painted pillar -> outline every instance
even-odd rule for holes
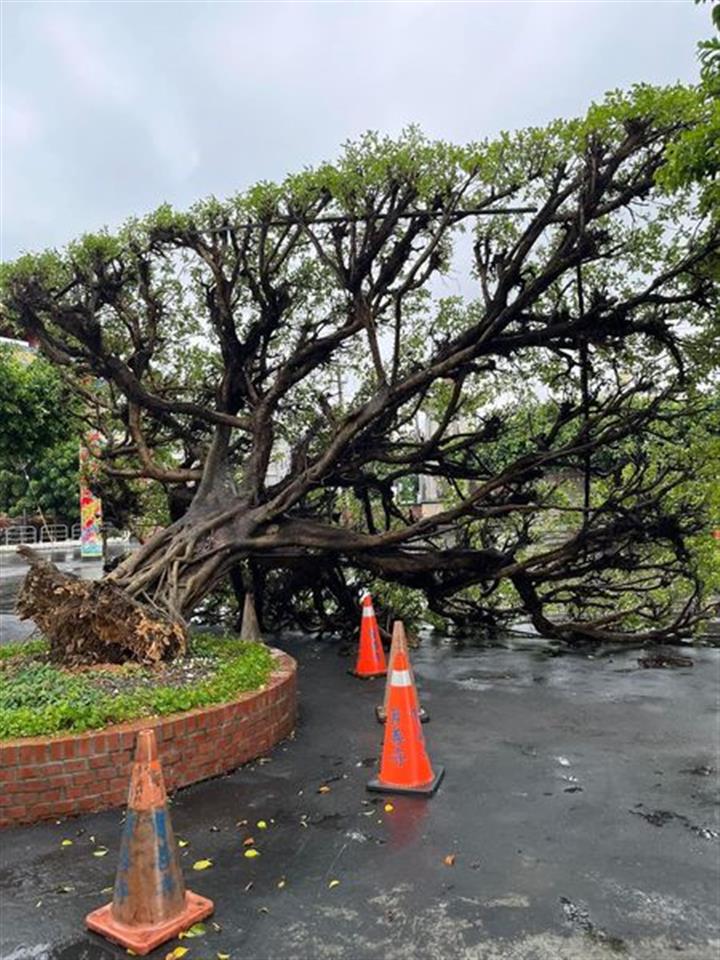
[[[92,486],[98,472],[101,437],[99,431],[93,430],[86,433],[85,442],[80,448],[80,502],[81,524],[81,558],[97,558],[103,556],[102,529],[102,501],[93,493]]]

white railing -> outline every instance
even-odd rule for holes
[[[13,545],[33,543],[37,543],[37,529],[33,526],[14,525],[0,529],[0,545]]]
[[[14,524],[0,529],[0,547],[17,546],[21,544],[58,544],[77,545],[81,539],[81,523],[76,523],[71,526],[64,524],[47,524],[41,527],[30,525]],[[105,524],[102,529],[103,536],[109,540],[120,540],[128,538],[128,534],[111,524]]]
[[[43,526],[40,530],[40,542],[59,542],[68,540],[68,527],[64,524],[52,524]]]

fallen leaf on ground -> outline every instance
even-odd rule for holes
[[[249,820],[245,819],[236,822],[236,826],[243,826],[247,825],[248,821]]]
[[[170,951],[166,956],[165,960],[177,960],[182,957],[188,952],[188,947],[179,946]]]
[[[216,955],[217,960],[230,960],[230,954],[218,952]]]
[[[252,858],[259,857],[260,855],[259,851],[253,848],[249,848],[244,852],[244,856],[248,858]]]
[[[251,881],[244,887],[245,892],[249,892],[252,889],[253,885],[253,881]]]
[[[202,923],[199,922],[192,925],[189,929],[184,932],[185,937],[192,938],[202,936],[206,933],[206,926]]]
[[[395,809],[393,804],[388,802],[384,806],[384,811],[387,812],[391,812]]]
[[[189,841],[185,839],[178,839],[177,841],[178,847],[182,847],[181,848],[185,847],[189,845]]]
[[[193,865],[193,870],[206,870],[212,866],[212,861],[209,859],[203,859],[196,861]]]
[[[266,821],[262,820],[258,820],[256,825],[258,829],[266,829],[267,825]]]
[[[247,846],[251,846],[255,843],[254,838],[250,837],[249,837],[243,841],[243,845]]]
[[[450,854],[445,857],[443,861],[446,866],[454,866],[456,858],[456,854]]]
[[[66,847],[72,845],[73,845],[73,841],[70,839],[63,839],[61,842],[61,846]]]
[[[108,848],[99,848],[93,851],[93,857],[104,857],[108,852]]]
[[[320,794],[324,794],[329,793],[331,789],[328,785],[323,785],[316,791]]]
[[[328,888],[331,889],[339,885],[340,881],[336,879],[332,879],[328,884]]]

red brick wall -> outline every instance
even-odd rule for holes
[[[221,774],[263,754],[294,729],[296,714],[296,663],[290,656],[273,650],[276,665],[266,688],[258,692],[242,694],[233,702],[158,718],[148,718],[78,735],[18,739],[0,742],[0,827],[122,806],[126,799],[137,730],[155,728],[166,785],[172,789]]]

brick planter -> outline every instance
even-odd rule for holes
[[[296,662],[281,651],[272,651],[276,664],[265,688],[260,691],[242,694],[232,702],[161,717],[151,717],[77,735],[25,738],[0,742],[0,827],[31,823],[39,820],[100,810],[125,805],[136,734],[140,729],[154,727],[167,788],[174,789],[221,774],[263,754],[294,729],[296,714]]]

